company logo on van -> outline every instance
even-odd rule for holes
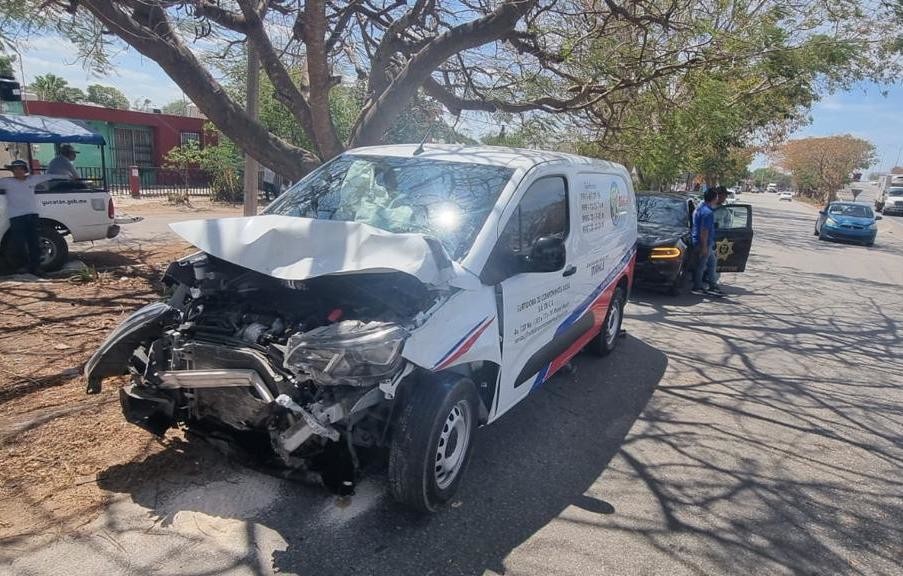
[[[626,208],[630,206],[630,197],[626,190],[621,188],[616,181],[612,181],[610,189],[610,213],[612,221],[615,226],[619,225],[623,219],[623,215],[626,214]]]

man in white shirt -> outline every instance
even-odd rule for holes
[[[35,193],[35,187],[44,182],[55,179],[67,178],[67,175],[54,174],[36,175],[28,176],[28,164],[23,160],[15,160],[5,167],[13,173],[13,177],[0,178],[0,189],[5,191],[7,214],[10,224],[10,234],[9,239],[14,247],[20,246],[24,242],[28,256],[28,271],[33,274],[39,274],[40,258],[38,202]]]
[[[278,196],[277,190],[275,186],[275,173],[267,167],[263,167],[263,172],[262,176],[264,193],[265,193],[265,199],[269,202],[271,193],[274,197]]]
[[[47,173],[64,175],[73,179],[79,179],[80,176],[73,163],[78,153],[71,144],[62,144],[59,149],[59,154],[48,164]]]

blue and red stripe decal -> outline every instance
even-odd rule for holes
[[[614,292],[615,283],[631,265],[636,252],[635,248],[626,253],[602,282],[593,291],[557,328],[554,337],[558,337],[566,330],[575,323],[587,312],[596,312],[597,316],[594,320],[594,328],[586,333],[574,342],[570,347],[539,371],[534,380],[532,387],[534,389],[538,387],[562,367],[597,334],[596,328],[600,328],[607,312],[608,305]]]
[[[483,333],[492,323],[496,316],[490,316],[485,318],[476,325],[461,338],[437,363],[433,368],[433,371],[441,370],[449,366],[462,356],[467,353],[480,337]]]

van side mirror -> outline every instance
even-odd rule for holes
[[[524,264],[524,272],[552,272],[560,270],[564,267],[566,260],[566,252],[564,240],[558,237],[552,236],[545,236],[536,240],[532,246],[528,260]]]
[[[879,215],[875,215],[875,220],[882,220],[882,215],[878,214]]]

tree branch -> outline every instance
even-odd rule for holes
[[[318,153],[321,158],[331,158],[334,154],[334,148],[331,142],[323,142],[317,135],[315,116],[309,102],[295,84],[280,57],[266,33],[256,0],[239,0],[239,4],[247,24],[247,36],[259,53],[261,62],[275,89],[277,99],[291,112],[302,128],[311,138]]]
[[[245,33],[247,24],[244,18],[240,15],[210,3],[205,0],[194,3],[194,12],[196,16],[207,18],[228,29],[236,32]]]
[[[299,178],[319,164],[319,159],[308,151],[293,146],[276,137],[250,118],[244,110],[234,102],[173,31],[163,10],[149,5],[134,9],[130,16],[110,0],[83,0],[82,5],[107,27],[122,38],[142,54],[158,63],[205,115],[246,152],[262,163],[293,179]]]
[[[453,27],[437,37],[413,56],[385,90],[362,112],[352,132],[351,143],[356,146],[378,143],[396,117],[434,70],[453,54],[497,40],[513,29],[521,18],[537,4],[537,0],[508,0],[484,17]]]

